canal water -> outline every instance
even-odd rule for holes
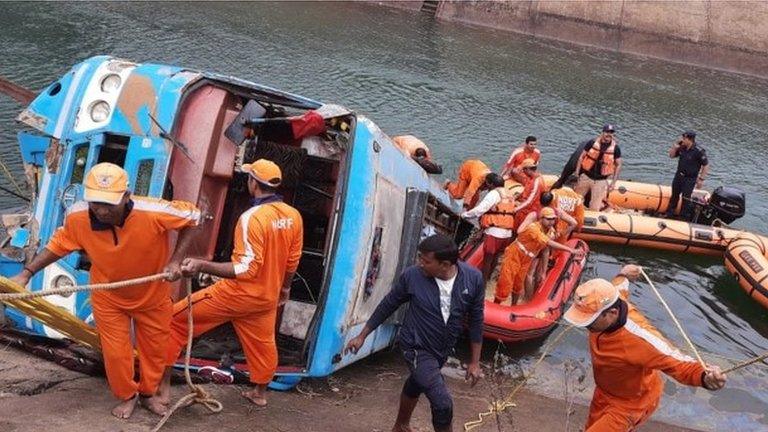
[[[425,139],[450,176],[465,158],[479,158],[499,168],[511,150],[529,134],[539,136],[543,172],[558,173],[577,141],[595,136],[604,122],[616,123],[624,162],[622,178],[668,184],[676,164],[665,154],[684,129],[695,129],[711,160],[711,174],[704,186],[710,190],[722,184],[742,188],[747,194],[747,214],[735,226],[767,234],[768,189],[763,184],[768,163],[768,81],[539,40],[508,33],[436,21],[426,16],[371,5],[342,3],[171,3],[3,3],[0,7],[0,75],[38,91],[79,60],[96,54],[109,54],[141,62],[162,62],[234,75],[327,102],[339,103],[370,117],[390,135],[409,133]],[[768,313],[746,297],[734,279],[726,274],[722,259],[594,245],[584,277],[610,277],[625,263],[643,264],[708,362],[725,366],[768,350]],[[707,430],[768,430],[768,367],[762,364],[731,374],[728,389],[714,395],[670,384],[656,419]],[[589,375],[589,358],[584,334],[571,332],[537,371],[532,389],[554,396],[563,396],[563,363],[582,365]],[[22,107],[7,98],[0,98],[0,157],[18,179],[22,172],[14,135],[20,129],[12,120]],[[633,286],[632,300],[681,348],[685,344],[645,284]],[[525,369],[540,352],[542,342],[504,348],[505,353],[516,356]],[[0,191],[0,208],[23,204]],[[576,400],[589,401],[589,391],[576,389]],[[0,186],[14,188],[3,175]]]

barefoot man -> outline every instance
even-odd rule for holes
[[[179,264],[191,242],[194,231],[187,227],[197,225],[200,213],[192,204],[180,201],[171,202],[135,196],[128,189],[128,174],[120,167],[110,163],[99,163],[89,171],[84,182],[84,202],[75,203],[69,210],[63,225],[56,230],[46,247],[13,279],[24,287],[35,273],[73,251],[83,250],[91,262],[90,283],[116,282],[166,271],[171,273],[170,281],[180,278]],[[161,280],[108,291],[95,291],[91,293],[93,312],[100,340],[108,383],[113,394],[121,401],[112,411],[113,416],[124,419],[130,417],[138,402],[156,414],[165,414],[166,408],[155,395],[165,366],[165,351],[168,339],[172,308],[170,282]],[[132,320],[139,362],[139,382],[134,379],[134,349],[131,339],[131,324]],[[170,230],[181,230],[173,256],[169,259],[169,234]]]
[[[224,278],[213,285],[192,294],[194,337],[228,322],[233,324],[246,357],[251,382],[256,386],[242,395],[258,406],[266,406],[266,389],[277,368],[278,356],[275,338],[276,316],[278,307],[287,301],[293,276],[298,266],[303,247],[303,222],[298,210],[282,202],[282,197],[275,192],[282,181],[281,169],[273,162],[262,158],[251,164],[244,164],[242,170],[249,175],[248,189],[253,198],[253,206],[240,216],[234,232],[234,247],[230,262],[214,262],[190,257],[183,261],[181,270],[186,277],[201,272]],[[169,366],[174,364],[187,340],[187,300],[183,299],[174,305],[170,341],[166,359]],[[160,393],[163,400],[169,400],[170,384],[170,366],[163,380]]]

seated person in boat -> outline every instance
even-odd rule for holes
[[[680,383],[712,390],[719,390],[726,384],[726,377],[717,366],[703,366],[690,357],[682,354],[648,328],[649,324],[635,321],[630,311],[627,296],[622,294],[617,286],[603,279],[592,279],[576,288],[573,305],[563,315],[572,325],[589,329],[589,342],[595,382],[595,388],[585,428],[585,432],[621,431],[634,430],[648,420],[659,404],[665,386],[658,371],[662,371]]]
[[[537,138],[534,136],[527,136],[523,145],[514,149],[504,166],[501,173],[502,177],[506,180],[511,178],[524,185],[527,181],[527,178],[523,172],[521,165],[526,159],[530,159],[534,161],[534,163],[538,164],[541,155],[539,150],[536,148],[537,144]]]
[[[547,188],[543,178],[537,170],[537,163],[532,159],[527,159],[521,163],[521,167],[523,174],[527,180],[524,184],[524,189],[518,198],[518,202],[514,210],[515,215],[516,227],[520,226],[522,222],[529,213],[537,213],[541,208],[540,200],[542,195],[546,192]]]
[[[405,303],[409,303],[398,338],[399,345],[402,350],[410,372],[401,392],[398,416],[392,431],[410,431],[410,420],[421,393],[430,400],[433,429],[438,432],[452,432],[453,402],[440,370],[453,350],[459,336],[465,332],[465,319],[468,324],[471,353],[471,359],[467,367],[466,377],[473,387],[482,375],[479,364],[482,343],[485,286],[480,271],[458,260],[459,252],[457,246],[450,237],[443,235],[433,235],[423,240],[418,247],[418,264],[404,270],[387,296],[381,301],[360,333],[347,344],[345,352],[357,352],[362,347],[367,336]]]
[[[691,221],[693,214],[693,205],[691,201],[691,196],[694,188],[701,188],[709,170],[709,164],[706,151],[695,142],[697,132],[689,130],[682,134],[682,138],[670,148],[669,153],[670,158],[678,158],[677,169],[672,184],[672,190],[670,200],[666,212],[666,218],[672,218],[676,211],[681,194],[682,196],[682,206],[680,215],[683,220]]]
[[[491,172],[485,163],[479,160],[467,160],[460,166],[457,180],[453,182],[446,180],[444,187],[452,198],[457,199],[463,199],[463,205],[466,210],[474,207],[478,201],[480,192],[492,189],[495,187],[489,180],[492,175],[498,175]]]
[[[579,222],[569,213],[556,206],[553,200],[554,195],[548,192],[542,195],[540,202],[544,209],[549,206],[554,209],[558,218],[554,227],[547,233],[550,238],[561,244],[565,244],[570,234]],[[545,247],[534,259],[527,274],[525,282],[525,292],[532,293],[540,286],[544,279],[549,266],[550,251],[550,247]],[[538,219],[539,213],[529,213],[521,224],[518,229],[518,233],[523,231],[529,225]]]
[[[181,260],[191,245],[200,212],[193,204],[182,201],[167,201],[130,195],[128,173],[117,164],[100,163],[89,169],[84,182],[84,201],[71,206],[62,227],[58,228],[45,248],[13,279],[23,287],[36,272],[74,251],[84,251],[91,260],[90,282],[94,284],[116,282],[167,272],[171,281],[179,278]],[[93,291],[91,297],[94,317],[100,340],[107,379],[111,392],[121,402],[112,409],[112,415],[122,419],[129,419],[138,403],[153,412],[162,415],[167,409],[160,398],[155,396],[165,367],[164,359],[172,313],[171,284],[166,280],[156,280],[115,290]],[[181,231],[172,256],[169,252],[170,233],[173,229]],[[132,339],[135,340],[138,356],[138,382],[135,378],[135,360]]]
[[[393,137],[393,142],[402,150],[406,153],[424,169],[429,174],[442,174],[443,170],[441,165],[434,162],[431,157],[431,153],[429,149],[423,141],[411,135],[402,135]]]
[[[615,138],[615,127],[609,123],[603,126],[602,133],[595,139],[590,139],[583,143],[583,150],[577,162],[575,174],[579,178],[574,190],[584,197],[590,191],[591,197],[589,204],[591,210],[599,211],[616,182],[620,173],[622,164],[621,151]]]
[[[504,303],[511,294],[511,304],[516,305],[522,295],[525,302],[532,298],[533,292],[525,289],[525,281],[533,260],[546,246],[569,252],[580,258],[584,256],[583,252],[555,242],[548,234],[554,227],[558,218],[556,211],[550,207],[544,207],[539,213],[539,220],[519,229],[517,239],[505,249],[494,299],[495,303]]]
[[[484,252],[482,273],[485,280],[489,280],[492,272],[496,265],[499,256],[512,240],[515,218],[514,219],[515,198],[512,192],[504,186],[504,182],[500,176],[495,175],[490,178],[494,189],[487,193],[477,206],[470,210],[463,213],[462,217],[466,219],[479,218],[480,225],[484,232],[483,243],[482,247]]]
[[[266,387],[272,380],[278,364],[278,354],[275,339],[277,309],[288,300],[291,283],[302,253],[303,237],[303,222],[298,210],[286,204],[276,192],[282,181],[282,170],[272,161],[260,159],[251,164],[244,164],[241,169],[249,175],[247,186],[253,200],[253,206],[241,215],[234,231],[234,247],[230,262],[216,262],[195,258],[186,258],[182,264],[182,273],[189,277],[201,272],[223,278],[214,284],[192,294],[193,334],[197,336],[228,322],[232,322],[244,352],[251,382],[256,387],[241,394],[257,406],[266,406]],[[176,362],[188,336],[187,298],[174,304],[170,340],[167,347],[167,369],[164,377],[161,394],[164,399],[169,399],[171,366]]]

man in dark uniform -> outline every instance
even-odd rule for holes
[[[403,271],[390,292],[380,303],[360,333],[347,344],[345,352],[357,352],[362,347],[367,336],[403,304],[409,303],[399,335],[399,344],[411,373],[403,387],[396,422],[392,430],[396,432],[410,431],[409,422],[420,395],[424,394],[430,401],[433,427],[436,432],[452,432],[453,402],[440,370],[464,328],[465,318],[468,324],[471,349],[471,359],[467,367],[466,377],[473,386],[482,375],[479,364],[482,340],[485,285],[480,271],[458,260],[458,249],[451,238],[443,235],[434,235],[423,240],[418,247],[418,265],[412,266]]]
[[[673,145],[669,151],[669,157],[678,159],[678,166],[672,184],[672,193],[666,212],[666,217],[671,218],[674,214],[677,207],[680,195],[684,198],[680,215],[683,220],[691,220],[693,207],[690,198],[694,188],[701,188],[709,170],[708,160],[705,149],[697,145],[695,141],[696,135],[695,131],[689,130],[682,133],[682,139]]]

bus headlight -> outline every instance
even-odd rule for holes
[[[122,81],[119,75],[115,74],[110,74],[102,79],[101,84],[101,90],[106,93],[111,93],[117,90],[120,86]]]
[[[103,100],[99,100],[92,103],[89,110],[90,114],[92,120],[97,123],[105,121],[109,116],[111,108],[109,104]]]
[[[52,288],[67,288],[75,286],[74,282],[69,276],[65,275],[59,275],[54,278],[52,282]],[[62,294],[63,297],[68,297],[72,295],[72,292],[67,294]]]

